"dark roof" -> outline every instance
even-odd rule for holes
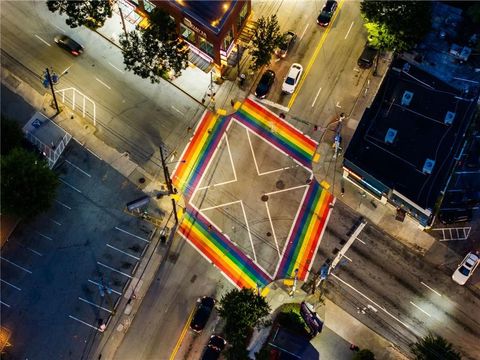
[[[401,59],[395,59],[381,86],[371,107],[366,110],[344,156],[346,164],[352,163],[388,187],[397,191],[424,209],[432,209],[439,194],[445,185],[453,164],[455,155],[463,143],[463,136],[475,110],[477,96],[463,94],[454,88]],[[410,105],[401,105],[406,91],[413,93]],[[397,132],[392,143],[387,143],[386,138],[389,128]],[[424,169],[426,159],[435,161],[430,175]],[[448,111],[454,113],[453,124],[447,125],[444,121]]]
[[[181,8],[183,13],[194,19],[198,22],[218,33],[223,26],[230,15],[234,7],[238,0],[225,0],[221,1],[203,0],[170,0],[170,2]]]

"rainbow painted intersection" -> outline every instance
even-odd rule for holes
[[[189,201],[200,182],[230,122],[237,121],[297,163],[311,171],[311,165],[317,146],[316,142],[253,100],[247,99],[235,114],[227,116],[221,116],[207,111],[196,127],[193,137],[180,158],[185,162],[179,162],[172,176],[173,185],[184,195],[187,204],[184,216],[178,229],[179,233],[197,249],[204,257],[217,266],[226,277],[239,287],[262,288],[275,279],[292,278],[297,270],[298,280],[304,280],[310,270],[330,214],[330,205],[334,200],[333,196],[324,189],[314,180],[309,184],[295,218],[281,257],[273,278],[237,247],[216,227],[211,225],[201,212]]]

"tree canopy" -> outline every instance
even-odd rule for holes
[[[263,66],[269,64],[273,53],[283,40],[283,36],[280,32],[280,29],[276,15],[272,15],[268,18],[262,17],[257,21],[257,28],[252,40],[253,48],[250,52],[252,56],[253,62],[250,68],[253,70],[257,70]]]
[[[424,37],[431,27],[431,3],[427,1],[389,1],[365,0],[361,3],[360,10],[365,22],[365,26],[368,32],[369,40],[371,44],[379,49],[402,51],[408,50]]]
[[[2,176],[1,187],[1,211],[6,214],[24,218],[32,217],[48,209],[54,200],[58,181],[57,175],[48,167],[46,162],[35,154],[24,149],[17,147],[1,158],[1,172]]]
[[[373,352],[367,349],[363,349],[357,352],[356,352],[353,358],[353,360],[375,360],[375,357]]]
[[[415,343],[410,346],[412,352],[415,356],[415,360],[436,360],[440,359],[445,360],[461,360],[461,355],[453,348],[452,344],[447,341],[442,337],[429,334]]]
[[[17,122],[13,121],[3,116],[1,118],[1,154],[6,155],[12,150],[17,147],[22,146],[24,139],[24,135]]]
[[[226,339],[233,346],[228,355],[230,359],[243,359],[245,355],[247,339],[253,328],[264,323],[264,318],[270,313],[270,308],[264,297],[257,295],[252,289],[243,289],[239,290],[235,289],[223,296],[220,302],[219,313],[221,317],[225,319],[226,322],[224,330]]]
[[[53,1],[47,1],[47,7],[52,12],[59,12],[59,14],[65,13],[68,17],[66,20],[66,24],[73,28],[81,26],[86,26],[93,29],[97,29],[103,26],[107,18],[112,17],[112,13],[111,2],[108,0],[85,0],[81,1],[61,0],[57,0]]]
[[[185,49],[185,43],[179,39],[176,30],[176,24],[168,14],[158,8],[155,9],[150,18],[150,25],[146,30],[137,29],[120,36],[120,40],[126,68],[142,78],[149,78],[152,83],[159,83],[161,78],[167,78],[169,73],[173,71],[176,77],[181,75],[181,71],[187,67],[188,63],[188,53]]]

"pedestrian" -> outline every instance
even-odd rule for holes
[[[235,102],[232,98],[230,102],[232,107],[234,107],[235,103]]]

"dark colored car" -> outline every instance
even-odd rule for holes
[[[326,27],[330,24],[331,19],[333,16],[337,8],[337,3],[336,1],[328,0],[322,9],[322,10],[317,19],[317,23],[321,26]]]
[[[69,37],[65,35],[59,35],[54,38],[54,40],[58,46],[64,49],[72,54],[72,55],[77,56],[83,53],[84,49],[81,45]]]
[[[275,52],[277,56],[281,58],[285,58],[287,54],[290,49],[294,44],[297,38],[297,36],[294,32],[290,31],[288,31],[288,32],[284,34],[284,38],[282,42],[276,50]]]
[[[194,315],[190,324],[191,329],[197,332],[202,331],[206,324],[214,307],[215,303],[214,299],[210,297],[205,296],[198,300],[198,305]]]
[[[221,337],[216,335],[212,335],[210,338],[202,357],[201,360],[216,360],[219,358],[220,354],[225,347],[226,343],[226,341]]]
[[[377,55],[378,51],[378,50],[368,45],[368,43],[367,43],[364,48],[362,52],[362,53],[358,59],[357,63],[360,68],[367,69],[371,67],[372,67],[374,61]]]
[[[472,213],[473,213],[471,209],[464,209],[462,210],[441,210],[439,214],[439,219],[444,225],[464,222],[468,222],[472,220]]]
[[[259,82],[255,91],[255,96],[256,96],[261,99],[265,98],[274,82],[275,78],[275,73],[271,70],[266,70],[264,74],[262,76]]]

